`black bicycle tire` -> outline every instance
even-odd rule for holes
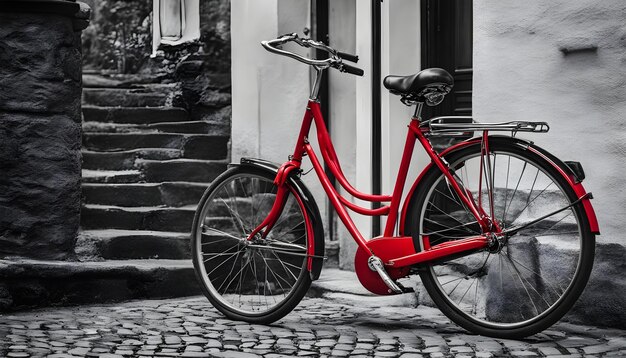
[[[499,338],[518,339],[538,333],[550,327],[564,316],[576,302],[585,288],[592,270],[595,252],[595,235],[591,232],[589,222],[581,202],[573,207],[579,221],[582,238],[580,265],[572,284],[564,294],[565,297],[542,318],[514,328],[506,329],[485,324],[471,318],[456,307],[452,306],[441,291],[430,269],[419,269],[420,277],[429,295],[440,310],[455,323],[473,333]],[[421,213],[431,187],[436,183],[442,174],[438,168],[433,166],[425,175],[410,200],[405,227],[405,233],[413,237],[416,249],[419,250],[419,222]],[[571,202],[578,200],[572,188],[551,164],[541,157],[505,138],[490,139],[490,149],[496,151],[503,151],[518,155],[538,165],[557,181]],[[453,163],[460,159],[480,152],[480,141],[447,154],[445,158],[448,163]]]
[[[234,175],[243,174],[250,174],[263,177],[271,181],[274,179],[274,174],[258,168],[246,166],[233,166],[214,180],[204,193],[199,203],[194,216],[191,235],[192,257],[196,278],[204,295],[214,307],[227,317],[234,320],[243,321],[254,324],[270,324],[282,318],[291,312],[299,303],[306,294],[310,286],[312,281],[308,270],[302,270],[290,294],[288,299],[283,302],[266,313],[261,315],[248,315],[240,313],[225,305],[213,295],[206,285],[201,274],[200,265],[204,264],[199,259],[197,242],[198,238],[196,234],[201,215],[202,209],[213,192],[225,181]],[[297,191],[293,189],[292,193],[299,195]],[[315,240],[312,236],[309,240]],[[301,207],[308,211],[305,206]],[[306,215],[311,215],[307,211]]]

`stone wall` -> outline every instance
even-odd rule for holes
[[[10,2],[5,2],[0,10],[0,119],[0,257],[21,257],[55,259],[63,259],[71,256],[79,227],[81,159],[80,151],[81,129],[81,71],[80,34],[74,17],[57,13],[37,13],[11,12]],[[78,11],[78,4],[68,8]]]

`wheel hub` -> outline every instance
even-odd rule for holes
[[[506,245],[506,241],[509,237],[503,234],[490,233],[489,235],[488,233],[488,249],[490,253],[499,253]]]

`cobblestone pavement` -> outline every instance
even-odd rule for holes
[[[380,307],[347,298],[343,299],[305,298],[290,315],[270,326],[254,325],[225,319],[202,297],[177,299],[136,301],[112,305],[99,305],[68,308],[53,308],[0,316],[0,357],[46,356],[51,357],[99,357],[103,358],[126,357],[256,357],[304,356],[444,357],[497,357],[522,356],[577,357],[626,356],[626,332],[560,323],[551,329],[524,341],[504,340],[472,335],[452,324],[438,310],[427,307]]]

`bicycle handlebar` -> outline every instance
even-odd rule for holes
[[[261,41],[261,44],[267,51],[292,58],[309,65],[314,66],[320,69],[325,69],[330,67],[338,69],[342,72],[363,76],[364,70],[343,63],[342,59],[354,62],[358,62],[358,56],[336,51],[322,42],[313,40],[308,38],[301,38],[295,33],[284,35],[272,40]],[[284,50],[277,47],[290,42],[294,42],[303,47],[308,48],[313,48],[325,51],[330,54],[330,57],[324,60],[310,59],[289,51]]]
[[[358,63],[359,59],[357,55],[354,55],[338,51],[337,50],[337,54],[340,58],[356,63]]]
[[[342,72],[343,72],[356,75],[358,76],[362,76],[364,75],[364,71],[362,69],[352,66],[346,64],[342,64],[340,68],[338,69]]]

